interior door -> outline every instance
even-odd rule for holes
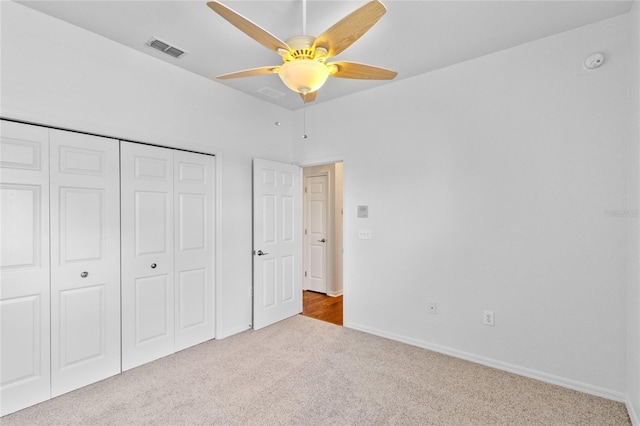
[[[306,248],[305,253],[307,257],[305,276],[306,287],[309,290],[327,294],[327,249],[328,227],[328,177],[326,174],[319,176],[312,176],[305,179],[306,216],[305,233]]]
[[[259,159],[253,159],[253,260],[254,270],[253,328],[258,329],[302,312],[302,223],[302,207],[301,172],[298,166]]]
[[[51,274],[51,374],[52,378],[51,391],[53,397],[116,374],[120,372],[120,231],[119,144],[117,140],[56,130],[50,130]]]
[[[174,189],[175,241],[175,351],[180,350],[214,338],[213,308],[214,304],[213,286],[214,278],[213,262],[214,258],[214,224],[213,220],[214,202],[214,157],[206,155],[177,151],[173,151],[175,176]]]
[[[0,128],[0,201],[1,205],[0,228],[0,340],[0,415],[5,415],[50,398],[50,329],[49,190],[49,138],[48,129],[3,121]]]
[[[175,325],[174,318],[175,307],[174,294],[173,177],[173,152],[168,149],[125,142],[121,142],[122,264],[122,369],[126,370],[174,352]]]

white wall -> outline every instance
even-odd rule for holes
[[[640,253],[639,247],[640,239],[640,229],[637,217],[629,219],[629,242],[627,302],[627,374],[628,410],[635,425],[640,425],[640,273],[639,269]],[[631,69],[630,82],[632,101],[632,105],[630,109],[630,121],[633,127],[633,143],[630,147],[628,155],[629,180],[628,193],[628,209],[631,213],[639,208],[640,175],[638,170],[640,162],[640,12],[640,2],[636,1],[630,13],[631,24],[631,40],[630,59]]]
[[[306,107],[308,140],[294,142],[296,160],[303,164],[327,157],[344,157],[346,271],[344,309],[344,325],[420,345],[624,401],[626,393],[626,221],[606,216],[606,211],[626,208],[626,156],[630,142],[628,80],[629,16],[623,16],[324,104]],[[606,52],[608,59],[605,67],[589,73],[581,67],[585,57],[596,50]],[[495,311],[495,327],[482,325],[482,310]],[[356,205],[369,205],[369,219],[356,219]],[[373,240],[357,240],[358,228],[371,228]],[[427,314],[427,302],[437,302],[438,315]]]
[[[1,6],[2,19],[1,96],[0,114],[4,117],[162,145],[218,154],[217,166],[220,177],[221,205],[219,245],[221,256],[218,285],[223,303],[219,312],[218,337],[223,337],[248,328],[251,322],[251,300],[249,294],[251,283],[251,157],[258,157],[290,162],[292,157],[290,142],[290,112],[252,98],[81,29],[14,3],[2,1]],[[273,125],[276,119],[284,123],[279,127]]]

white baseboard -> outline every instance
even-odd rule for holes
[[[416,339],[409,337],[372,328],[351,322],[345,322],[344,327],[353,329],[426,349],[501,370],[582,392],[620,402],[626,403],[628,408],[630,405],[627,400],[627,395],[621,392],[562,377],[531,369],[480,356],[429,342]],[[634,425],[640,426],[637,422]]]
[[[333,297],[338,297],[342,295],[343,295],[343,291],[338,291],[340,292],[330,292],[324,293],[328,296]],[[303,291],[310,291],[306,288],[303,288]],[[323,293],[318,293],[321,294]]]
[[[625,402],[628,413],[633,426],[640,426],[640,420],[639,416],[630,400],[627,398]]]

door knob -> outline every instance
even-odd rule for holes
[[[324,238],[320,240],[318,240],[318,242],[322,242],[322,243],[326,242],[326,239]]]
[[[89,277],[88,276],[88,272],[85,271],[83,272],[79,275],[83,278]]]
[[[259,250],[255,253],[259,256],[267,255],[268,253],[261,251],[263,250]]]
[[[157,264],[155,263],[153,263],[149,266],[153,269],[155,269],[157,266]]]

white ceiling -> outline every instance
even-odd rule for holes
[[[601,1],[417,1],[383,0],[388,12],[370,31],[334,59],[365,63],[395,70],[399,73],[394,81],[410,77],[629,12],[632,2],[615,0]],[[280,57],[242,33],[206,6],[206,0],[159,1],[149,0],[123,1],[74,1],[23,1],[25,5],[103,36],[211,80],[211,84],[223,84],[256,97],[292,110],[303,107],[300,96],[286,88],[276,74],[222,81],[214,79],[216,75],[256,67],[281,64]],[[222,0],[225,4],[282,40],[302,32],[302,0]],[[307,33],[315,37],[367,1],[309,0],[307,4]],[[391,82],[340,79],[331,77],[319,92],[316,102],[322,102]],[[190,52],[179,59],[175,59],[144,45],[153,35]],[[257,91],[266,87],[282,93],[282,97],[274,99]]]

